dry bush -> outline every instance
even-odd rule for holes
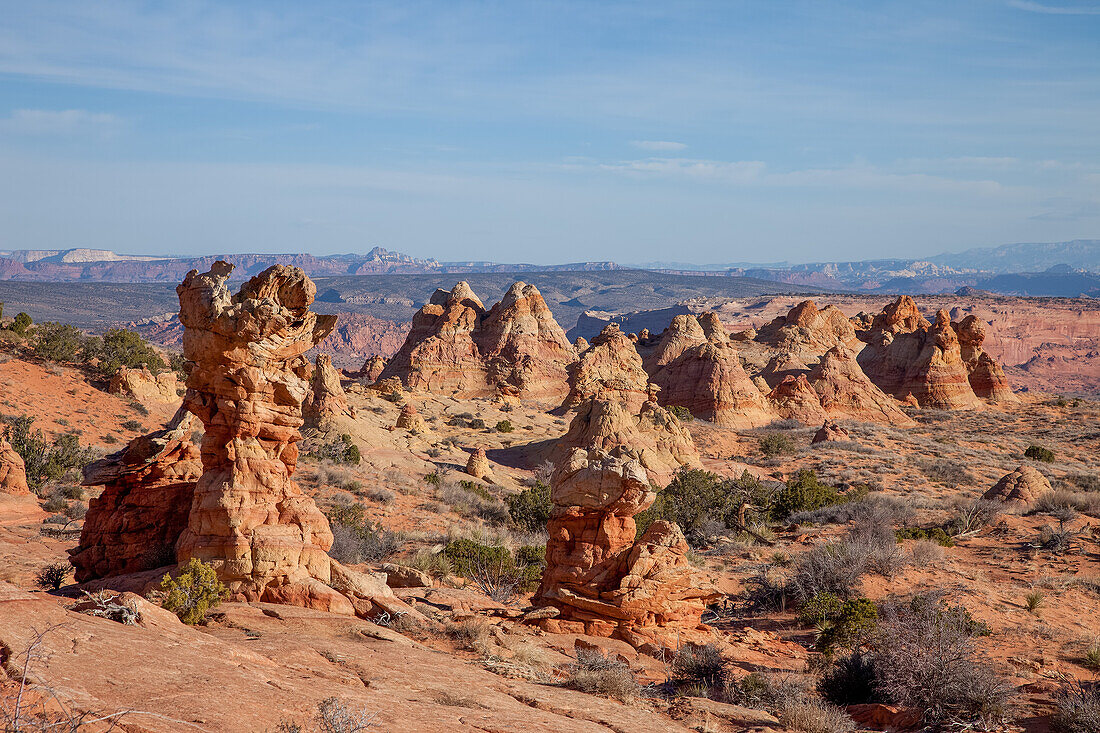
[[[960,536],[975,532],[993,523],[1004,510],[1004,505],[998,502],[981,499],[961,500],[955,502],[953,514],[948,524],[948,533],[953,536]]]
[[[778,716],[783,724],[792,730],[808,733],[848,733],[856,729],[854,721],[840,708],[819,699],[809,698],[788,704]]]
[[[791,588],[801,601],[806,601],[820,593],[831,593],[840,598],[848,598],[853,595],[861,577],[868,570],[868,555],[852,542],[842,539],[827,542],[816,546],[799,557],[791,581]]]
[[[466,650],[475,651],[486,646],[489,641],[489,625],[483,618],[472,618],[461,621],[444,623],[444,633]]]
[[[719,684],[724,674],[726,663],[717,647],[713,643],[702,646],[686,645],[678,649],[672,661],[672,671],[678,681],[701,683],[709,687]]]
[[[857,555],[861,553],[866,557],[866,566],[868,571],[891,578],[905,568],[907,559],[902,549],[898,544],[894,526],[890,523],[870,516],[859,521],[849,530],[846,542],[851,546],[853,554]]]
[[[573,688],[586,693],[616,698],[621,701],[626,701],[637,696],[640,688],[628,665],[617,659],[606,657],[598,650],[578,649],[576,661],[569,668],[570,677],[567,684]]]
[[[911,545],[909,551],[910,555],[909,562],[915,566],[922,567],[934,564],[943,561],[945,557],[945,550],[943,546],[936,542],[929,540],[918,540]]]
[[[1057,518],[1067,510],[1078,512],[1095,517],[1100,517],[1100,493],[1092,491],[1076,491],[1060,488],[1042,495],[1037,499],[1033,508],[1033,513],[1040,513],[1051,514]],[[1073,517],[1069,517],[1063,521],[1068,521]]]
[[[723,698],[729,702],[753,708],[766,710],[776,716],[788,729],[810,733],[849,733],[856,729],[853,721],[838,707],[813,696],[813,692],[800,682],[752,672],[740,680],[727,685],[723,691]]]
[[[914,513],[912,506],[904,500],[891,496],[872,494],[861,500],[832,505],[809,511],[797,512],[791,515],[787,521],[793,524],[846,524],[850,522],[868,521],[893,525],[906,524],[912,520]]]
[[[377,715],[363,710],[353,710],[344,702],[335,697],[329,697],[318,703],[315,720],[321,733],[358,733],[374,727],[377,721]]]
[[[1051,729],[1057,733],[1100,733],[1100,682],[1074,684],[1062,689],[1056,700],[1056,710],[1051,720]]]
[[[527,566],[519,565],[499,559],[495,561],[475,561],[472,565],[469,578],[479,589],[493,600],[499,603],[507,603],[517,596],[529,582]]]

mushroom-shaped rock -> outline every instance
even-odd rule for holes
[[[26,477],[24,461],[7,440],[5,434],[0,434],[0,494],[17,495],[21,496],[30,494]]]
[[[491,470],[490,464],[485,452],[484,448],[477,448],[471,453],[465,468],[466,473],[478,479],[483,479],[490,474]]]
[[[983,499],[1002,502],[1017,510],[1022,510],[1032,507],[1040,496],[1051,491],[1052,487],[1048,479],[1034,467],[1025,464],[1020,466],[1013,471],[1003,477],[983,495]]]
[[[811,442],[815,444],[826,442],[838,442],[850,440],[850,436],[847,430],[831,420],[826,419],[822,426],[817,432]]]

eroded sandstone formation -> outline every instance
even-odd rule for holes
[[[6,433],[0,433],[0,493],[21,496],[30,494],[26,478],[24,461],[7,440]]]
[[[756,335],[755,340],[792,354],[816,356],[840,344],[852,348],[858,341],[854,327],[848,318],[838,307],[831,305],[819,310],[813,300],[806,300],[793,307],[786,316],[780,316],[760,329]]]
[[[133,439],[125,449],[88,465],[84,470],[84,486],[103,486],[102,494],[90,500],[78,546],[69,552],[77,582],[152,569],[176,563],[176,544],[188,522],[196,484],[203,470],[199,447],[191,441],[199,422],[181,407],[165,429]]]
[[[1024,511],[1034,506],[1035,502],[1043,495],[1053,490],[1048,479],[1034,467],[1025,464],[1020,466],[1013,471],[1003,477],[983,495],[983,499],[1004,503],[1011,509],[1018,511]]]
[[[839,345],[827,351],[820,361],[810,372],[808,381],[820,397],[821,405],[827,416],[846,417],[898,425],[910,425],[915,422],[901,410],[897,402],[876,386],[861,368],[854,353],[843,346]]]
[[[768,401],[773,405],[776,412],[783,418],[796,420],[805,425],[811,425],[826,419],[826,412],[821,403],[821,397],[815,390],[805,375],[800,373],[796,376],[788,375],[768,394]]]
[[[276,265],[246,282],[235,296],[230,294],[226,282],[233,266],[219,261],[206,273],[190,272],[178,289],[184,333],[184,355],[192,364],[183,405],[205,425],[201,452],[203,472],[197,483],[188,522],[176,546],[179,563],[194,557],[213,564],[236,598],[294,603],[344,612],[352,611],[348,601],[332,589],[332,565],[326,552],[333,540],[326,518],[291,478],[297,462],[303,403],[309,392],[310,365],[304,355],[334,328],[336,316],[319,316],[308,309],[317,293],[314,283],[299,269]]]
[[[813,444],[817,444],[825,442],[841,442],[850,440],[850,435],[847,430],[831,420],[826,420],[814,436],[811,442]]]
[[[404,429],[413,432],[420,432],[424,430],[425,425],[422,417],[411,402],[406,402],[402,407],[397,419],[395,426],[396,429]]]
[[[564,403],[565,407],[575,407],[600,395],[611,396],[628,410],[637,411],[646,400],[649,377],[644,367],[642,359],[630,338],[620,331],[618,324],[610,323],[595,338],[569,370],[569,394]]]
[[[319,353],[316,358],[309,394],[302,408],[303,415],[306,425],[326,429],[336,426],[342,420],[355,418],[355,410],[349,404],[345,393],[341,385],[339,374],[334,367],[329,354]]]
[[[970,386],[978,397],[994,402],[1014,402],[1018,399],[1009,385],[1003,368],[982,348],[986,338],[986,324],[975,315],[970,314],[957,324],[951,323],[957,334],[960,347],[960,355],[967,369]]]
[[[110,393],[132,397],[143,404],[157,402],[172,404],[179,404],[182,385],[174,371],[164,371],[155,375],[145,366],[138,368],[120,367],[111,380],[108,387]]]
[[[534,601],[537,606],[552,606],[558,610],[558,617],[540,620],[543,628],[555,632],[575,632],[623,639],[636,647],[675,647],[708,636],[699,619],[706,606],[722,595],[687,561],[688,545],[677,525],[662,521],[654,522],[637,541],[634,515],[650,506],[655,498],[644,466],[619,446],[609,450],[575,448],[557,467],[552,478],[552,516],[548,525],[547,566]]]
[[[696,417],[721,425],[743,428],[754,427],[768,423],[776,417],[763,395],[743,368],[734,347],[728,340],[713,342],[709,341],[687,348],[661,367],[651,378],[661,388],[660,401],[663,405],[685,407]]]
[[[352,375],[356,379],[360,380],[364,383],[368,384],[372,384],[378,380],[382,373],[387,362],[385,358],[379,355],[376,354],[368,356],[360,370]]]
[[[471,453],[469,458],[465,467],[465,473],[478,479],[483,479],[491,473],[491,467],[485,452],[484,448],[477,448]]]
[[[514,282],[500,302],[488,311],[464,280],[450,291],[438,290],[414,316],[411,329],[402,348],[383,369],[379,378],[398,377],[408,389],[464,397],[485,397],[501,394],[527,399],[561,399],[567,392],[567,367],[575,358],[574,349],[550,312],[537,288],[522,282]]]

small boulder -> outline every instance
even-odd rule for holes
[[[395,426],[398,429],[405,429],[411,432],[421,432],[424,428],[424,422],[413,404],[408,402],[403,405]]]
[[[850,436],[848,432],[836,423],[830,420],[826,420],[817,432],[812,440],[812,444],[827,442],[833,442],[846,441],[850,440]]]
[[[426,588],[432,586],[431,578],[428,574],[414,568],[390,563],[383,563],[380,569],[386,576],[386,584],[392,588]]]
[[[983,499],[1005,503],[1015,509],[1025,509],[1033,506],[1040,496],[1051,491],[1052,487],[1048,479],[1034,467],[1027,465],[1021,465],[1017,469],[1001,478],[996,484],[983,495]]]
[[[491,473],[491,467],[483,448],[479,448],[472,452],[465,468],[466,473],[478,479],[483,479]]]

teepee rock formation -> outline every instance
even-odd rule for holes
[[[876,386],[861,368],[854,353],[843,346],[838,345],[827,351],[818,364],[809,372],[808,381],[820,397],[821,405],[827,415],[897,425],[911,425],[915,422],[900,409],[899,403]]]
[[[642,359],[629,337],[620,331],[618,324],[610,322],[592,341],[588,348],[581,354],[579,360],[570,367],[569,391],[564,407],[575,407],[601,395],[610,397],[630,411],[636,412],[646,400],[649,377],[643,365]]]
[[[477,448],[471,453],[464,470],[469,475],[479,479],[483,479],[491,473],[491,467],[484,448]]]
[[[1023,511],[1030,509],[1041,496],[1052,491],[1052,487],[1048,479],[1034,467],[1024,464],[1004,476],[982,496],[984,500],[1006,503],[1012,509]]]
[[[671,361],[663,365],[653,376],[653,382],[661,388],[660,401],[663,405],[685,407],[696,417],[721,425],[742,428],[756,427],[770,422],[776,415],[742,366],[735,348],[728,340],[714,342],[706,341],[686,349]]]
[[[1003,369],[982,347],[986,337],[986,324],[972,313],[957,324],[951,324],[957,334],[960,347],[960,355],[966,367],[971,387],[977,396],[995,403],[1016,402],[1018,399],[1009,385]]]
[[[438,290],[414,316],[411,329],[401,349],[383,369],[379,378],[398,377],[408,389],[468,398],[503,394],[523,399],[560,400],[567,392],[567,367],[575,358],[574,350],[535,286],[520,282],[514,283],[498,304],[488,311],[464,280],[450,291]]]
[[[774,407],[777,413],[783,418],[796,420],[805,425],[811,425],[826,420],[826,412],[821,403],[821,396],[817,393],[804,374],[786,376],[768,395],[768,400]]]
[[[785,352],[803,357],[812,357],[838,345],[843,345],[851,348],[858,343],[856,332],[851,322],[838,307],[831,305],[819,310],[813,300],[806,300],[793,307],[786,316],[780,316],[761,328],[756,336],[756,340]]]
[[[192,442],[192,435],[198,425],[193,415],[181,407],[165,429],[133,439],[125,449],[88,465],[84,470],[84,486],[103,486],[101,495],[90,500],[78,546],[70,552],[77,582],[153,569],[176,563],[176,544],[188,522],[196,484],[203,471],[199,447]]]
[[[317,355],[313,373],[309,397],[303,406],[303,416],[307,425],[314,427],[328,428],[343,419],[355,419],[356,412],[349,404],[345,393],[341,385],[339,374],[334,367],[328,354],[322,353]]]
[[[538,622],[551,632],[572,632],[622,639],[636,647],[672,647],[708,636],[700,620],[705,607],[722,595],[687,561],[688,546],[678,526],[664,521],[654,522],[637,542],[634,515],[650,506],[655,498],[644,467],[619,447],[610,451],[574,449],[557,467],[552,478],[552,515],[548,526],[547,565],[534,605],[557,607],[559,616]]]

